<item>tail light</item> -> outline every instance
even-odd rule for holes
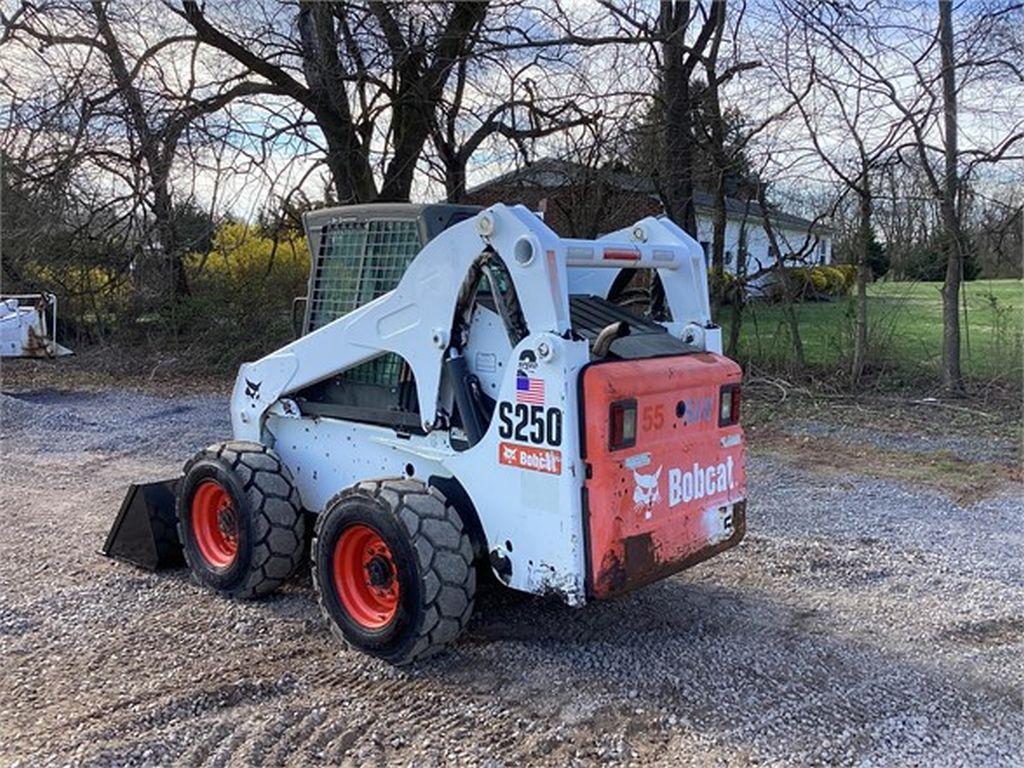
[[[719,427],[724,427],[734,425],[738,423],[740,418],[741,388],[740,384],[730,384],[722,387],[720,391],[719,410]]]
[[[611,403],[610,411],[609,450],[613,451],[634,446],[636,442],[637,412],[636,400],[631,399]]]

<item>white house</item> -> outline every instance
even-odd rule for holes
[[[734,275],[740,266],[739,260],[742,250],[741,241],[745,240],[746,275],[754,276],[772,266],[776,261],[759,207],[756,203],[749,206],[744,202],[728,197],[726,203],[727,214],[724,253],[725,269]],[[791,214],[774,210],[769,212],[769,220],[780,248],[790,258],[800,256],[799,263],[807,265],[827,265],[832,263],[833,253],[832,232],[828,227]],[[711,196],[703,193],[696,193],[697,235],[709,262],[713,237],[713,215]]]

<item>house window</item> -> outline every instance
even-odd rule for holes
[[[725,265],[733,265],[733,254],[731,250],[726,250],[724,256],[724,261]]]
[[[824,241],[820,241],[818,248],[818,252],[819,257],[818,262],[823,265],[826,264],[827,254],[827,243]]]

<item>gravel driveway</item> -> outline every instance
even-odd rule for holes
[[[541,600],[496,592],[482,595],[470,630],[450,653],[410,671],[397,671],[339,647],[319,617],[308,580],[264,601],[229,603],[191,584],[185,571],[148,574],[97,555],[127,482],[171,475],[194,450],[228,433],[226,400],[216,396],[161,398],[124,392],[76,393],[37,391],[0,397],[2,464],[0,562],[0,764],[169,764],[270,765],[311,763],[519,766],[610,762],[675,765],[1020,765],[1024,754],[1024,576],[1021,487],[1011,484],[971,506],[958,506],[937,492],[855,475],[837,477],[762,450],[750,458],[749,536],[738,549],[623,599],[575,610]]]

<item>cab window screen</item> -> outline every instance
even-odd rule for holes
[[[409,265],[421,248],[419,230],[416,220],[371,220],[340,222],[326,226],[321,235],[310,299],[309,324],[307,333],[323,326],[395,288]],[[389,353],[343,372],[341,378],[354,382],[394,387],[400,383],[403,361],[396,355]]]
[[[310,294],[309,326],[307,332],[317,329],[394,288],[422,246],[416,220],[370,220],[341,222],[325,226],[321,236]]]

